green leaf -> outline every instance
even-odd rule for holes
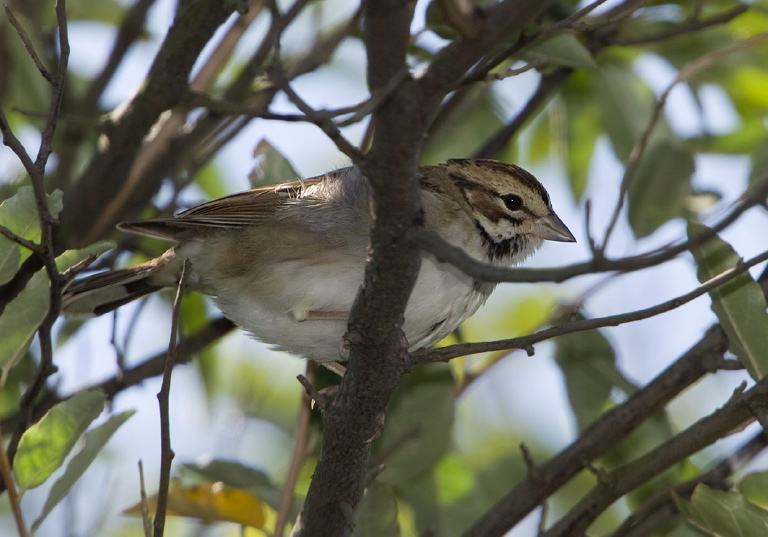
[[[747,500],[763,508],[768,508],[768,471],[762,471],[749,474],[742,479],[738,485],[738,491],[745,496]]]
[[[598,137],[603,134],[599,108],[595,100],[591,89],[596,73],[590,71],[580,70],[574,72],[565,83],[561,93],[561,97],[565,105],[565,120],[564,139],[562,146],[565,153],[565,163],[572,192],[577,201],[581,199],[586,189],[590,165]]]
[[[598,330],[577,332],[557,337],[555,359],[563,374],[571,407],[576,419],[579,431],[583,431],[591,423],[604,411],[612,390],[617,385],[625,388],[625,381],[616,367],[615,354],[609,342]]]
[[[204,166],[195,176],[195,182],[203,191],[209,199],[214,199],[223,197],[230,193],[217,165],[212,161]]]
[[[712,310],[717,316],[730,342],[730,349],[747,369],[753,379],[758,380],[768,373],[768,355],[764,352],[768,347],[768,313],[766,313],[766,301],[761,289],[748,272],[745,272],[709,293],[712,301]],[[730,245],[718,237],[714,237],[702,245],[691,250],[698,265],[698,280],[704,282],[733,267],[741,260]],[[694,236],[707,228],[703,225],[691,222],[688,227],[688,237]]]
[[[19,488],[21,492],[37,487],[47,480],[53,472],[59,468],[77,441],[96,417],[102,412],[106,399],[104,392],[96,390],[81,392],[51,408],[38,422],[27,430],[21,438],[14,464],[14,470]]]
[[[3,236],[0,236],[0,286],[11,280],[17,271],[21,260],[21,255],[19,249],[20,246],[16,243]]]
[[[417,368],[398,389],[394,397],[386,418],[386,428],[376,444],[377,453],[386,453],[386,470],[377,478],[382,481],[394,485],[406,484],[412,478],[433,467],[448,452],[454,413],[455,387],[450,368],[447,364],[442,364],[438,367],[431,366]]]
[[[768,534],[768,512],[745,499],[742,495],[736,492],[727,492],[712,489],[703,484],[699,484],[694,491],[689,503],[678,502],[681,511],[692,524],[716,537],[760,537]]]
[[[538,117],[530,128],[529,147],[528,159],[533,163],[548,161],[552,156],[552,144],[551,114],[558,113],[552,110],[552,106],[547,108],[547,114],[543,114]]]
[[[33,188],[29,186],[21,186],[14,195],[0,203],[0,224],[8,228],[17,235],[33,242],[40,242],[41,232]],[[62,201],[63,195],[61,191],[57,190],[48,195],[48,205],[49,211],[53,217],[57,217],[63,206]]]
[[[37,206],[32,186],[21,186],[13,196],[3,201],[0,205],[0,225],[4,226],[17,235],[33,242],[39,242],[41,234],[37,212]],[[31,251],[0,235],[0,285],[9,281],[15,274],[21,262],[30,255]],[[62,192],[57,190],[48,196],[49,210],[53,216],[57,217],[62,208]]]
[[[70,0],[67,4],[67,17],[70,22],[82,20],[100,22],[114,26],[118,26],[123,20],[126,8],[126,4],[115,0],[101,0],[98,2],[92,2],[88,0]]]
[[[686,198],[691,192],[690,180],[695,168],[693,153],[683,146],[668,140],[659,140],[648,147],[640,162],[635,176],[630,186],[628,194],[628,211],[629,221],[635,234],[639,238],[648,236],[666,222],[683,214]]]
[[[570,186],[575,199],[580,201],[587,187],[589,168],[600,131],[596,107],[591,105],[587,105],[575,110],[568,108],[568,139],[565,145],[566,151],[566,164]]]
[[[355,525],[351,537],[397,537],[401,535],[397,517],[398,513],[397,504],[392,487],[386,484],[376,481],[368,487],[355,513]]]
[[[597,68],[597,65],[588,49],[570,32],[562,32],[554,35],[543,41],[536,43],[522,52],[521,54],[528,62],[543,59],[555,64],[568,67],[579,68]]]
[[[440,504],[448,504],[452,502],[457,501],[470,492],[475,484],[474,475],[462,460],[458,458],[455,453],[449,453],[439,461],[435,468],[434,476],[436,483],[436,492],[440,500]]]
[[[265,139],[259,142],[254,151],[254,156],[259,160],[259,164],[250,175],[251,184],[255,187],[282,182],[292,181],[301,176],[295,170],[289,161],[273,146]]]
[[[47,314],[50,302],[50,289],[48,275],[43,268],[35,274],[16,298],[7,305],[0,319],[0,366],[3,380],[8,372],[20,359],[29,347],[36,331]],[[110,241],[101,241],[83,249],[66,251],[56,259],[57,268],[61,271],[65,270],[91,255],[98,255],[114,247],[114,243]]]
[[[84,437],[84,445],[81,451],[71,459],[64,472],[53,485],[41,513],[30,528],[34,533],[57,504],[67,495],[73,485],[83,474],[119,427],[136,413],[132,409],[110,417],[108,421],[87,432]]]

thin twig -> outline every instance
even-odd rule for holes
[[[24,247],[31,251],[40,254],[40,249],[39,245],[14,233],[12,230],[1,224],[0,225],[0,235],[2,235],[8,239]]]
[[[146,491],[143,467],[143,463],[141,459],[138,462],[138,467],[140,482],[140,501],[144,535],[146,537],[152,537],[152,521],[149,512],[148,501]]]
[[[341,152],[347,155],[354,164],[362,168],[364,161],[364,155],[344,137],[336,125],[329,119],[320,115],[299,96],[293,89],[285,73],[281,58],[280,38],[275,39],[275,48],[270,73],[275,85],[281,89],[295,106],[329,137]]]
[[[341,152],[348,156],[353,163],[359,167],[362,167],[364,162],[364,155],[352,144],[347,140],[333,122],[326,117],[320,115],[301,98],[293,89],[284,74],[281,63],[279,59],[279,52],[276,52],[271,73],[271,75],[276,84],[286,95],[293,104],[314,124],[322,130],[337,147]]]
[[[169,402],[172,372],[177,360],[177,346],[178,328],[181,304],[188,270],[188,261],[185,260],[182,270],[173,307],[170,339],[161,388],[157,396],[160,409],[161,445],[160,479],[157,497],[157,506],[154,521],[154,537],[163,537],[170,482],[171,463],[175,455],[171,447],[170,430]]]
[[[302,391],[302,398],[296,424],[293,453],[283,486],[273,534],[273,537],[282,537],[293,507],[295,495],[296,484],[307,453],[309,429],[312,408],[312,399],[306,392]],[[307,360],[305,378],[310,384],[314,383],[317,364],[312,360]]]
[[[5,8],[6,15],[9,21],[14,28],[21,39],[27,52],[40,73],[47,81],[53,85],[55,85],[56,81],[53,74],[44,66],[37,53],[31,40],[11,9],[7,4]]]
[[[7,490],[9,500],[16,524],[19,537],[27,537],[26,528],[20,506],[20,499],[13,479],[11,463],[4,447],[5,443],[3,437],[2,430],[0,427],[0,474]]]
[[[469,343],[454,345],[436,349],[416,351],[411,356],[415,363],[445,362],[460,356],[513,348],[526,348],[540,342],[570,333],[623,324],[649,318],[677,308],[739,276],[753,266],[768,260],[768,250],[721,273],[689,292],[672,299],[641,310],[598,318],[566,322],[522,337],[479,343]]]
[[[549,61],[543,58],[539,58],[530,62],[519,68],[510,68],[500,73],[489,74],[486,79],[490,81],[495,80],[503,80],[526,72],[533,69],[537,69],[545,65]]]
[[[622,46],[632,46],[655,43],[704,29],[713,26],[729,22],[749,10],[749,5],[745,4],[739,4],[730,10],[723,13],[704,20],[699,19],[695,13],[689,21],[680,24],[676,24],[671,29],[653,34],[636,36],[618,36],[612,39],[612,44]]]

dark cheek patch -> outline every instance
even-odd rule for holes
[[[495,223],[508,218],[508,213],[497,203],[497,198],[484,191],[474,190],[467,193],[467,198],[469,202],[475,210],[489,221]]]

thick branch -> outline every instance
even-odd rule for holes
[[[201,50],[208,42],[215,31],[231,14],[234,3],[211,0],[202,0],[190,4],[177,16],[164,41],[141,89],[132,100],[112,113],[105,124],[105,139],[102,145],[107,146],[90,163],[76,187],[71,189],[65,201],[64,223],[72,246],[84,246],[103,234],[103,230],[112,228],[118,221],[101,221],[94,225],[93,216],[103,214],[113,199],[117,199],[121,190],[134,187],[124,183],[136,154],[144,138],[161,113],[177,104],[186,92],[190,71]]]
[[[390,397],[405,370],[401,357],[403,312],[418,272],[421,257],[416,241],[407,239],[410,226],[420,224],[421,209],[416,170],[421,146],[420,134],[427,126],[412,96],[413,86],[404,82],[374,114],[376,135],[363,169],[373,189],[374,224],[371,233],[371,258],[366,268],[364,283],[352,308],[348,336],[350,351],[349,365],[336,399],[323,415],[324,437],[320,458],[303,508],[293,534],[298,536],[333,537],[351,534],[352,514],[365,489],[370,453],[370,441],[380,433],[380,423]],[[368,55],[368,77],[372,95],[386,87],[389,81],[404,70],[413,6],[408,2],[380,2],[370,0],[364,4],[364,38]]]

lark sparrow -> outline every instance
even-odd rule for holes
[[[175,241],[176,245],[158,258],[137,266],[105,272],[74,282],[64,294],[64,313],[99,315],[163,287],[176,287],[184,260],[189,260],[188,287],[212,296],[223,313],[257,339],[298,356],[324,361],[339,360],[339,343],[346,330],[348,314],[362,280],[371,224],[369,183],[357,168],[349,166],[309,179],[246,191],[199,205],[172,217],[119,224],[119,230]],[[456,159],[437,166],[424,166],[419,171],[426,227],[480,261],[496,265],[519,264],[546,240],[574,242],[575,238],[553,211],[548,192],[531,174],[517,166],[490,160]],[[425,253],[415,287],[406,308],[403,329],[411,350],[427,347],[445,338],[484,303],[497,284],[473,279],[451,265],[439,262]]]

